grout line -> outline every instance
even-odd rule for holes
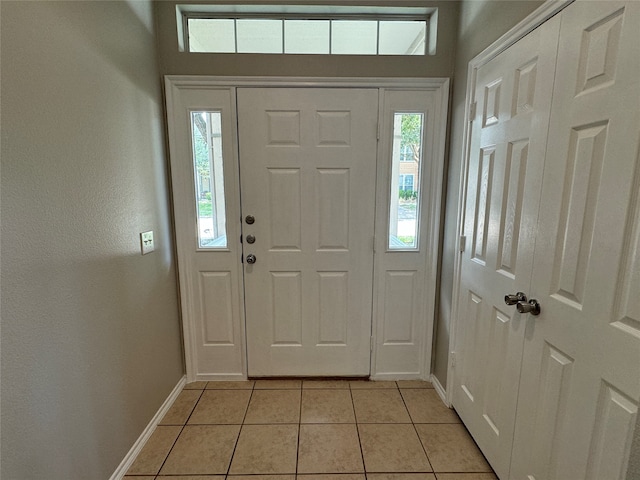
[[[174,448],[177,442],[184,430],[188,422],[196,408],[204,393],[205,389],[200,392],[198,399],[195,403],[194,406],[186,419],[183,425],[181,425],[180,431],[177,436],[168,452],[165,457],[158,471],[155,475],[159,475],[167,460]],[[185,391],[184,387],[176,399]]]
[[[400,395],[402,399],[404,405],[411,420],[411,424],[414,429],[414,431],[422,449],[424,452],[428,463],[435,477],[435,471],[425,447],[421,439],[416,427],[416,423],[414,422],[403,395],[400,389]]]
[[[229,460],[229,464],[227,470],[225,478],[229,476],[231,467],[239,441],[244,425],[246,418],[251,402],[255,388],[255,381],[251,389],[251,393],[245,409],[245,412],[243,416],[234,447]],[[244,389],[247,390],[249,389]]]
[[[358,442],[361,454],[361,458],[363,466],[363,473],[366,479],[367,470],[365,462],[364,457],[361,439],[360,437],[359,426],[356,413],[355,404],[353,398],[353,393],[351,389],[349,391],[351,399],[355,422],[357,436],[358,438]]]
[[[299,407],[298,430],[297,440],[296,455],[296,461],[295,474],[297,479],[298,473],[299,452],[300,446],[301,423],[302,403],[303,382],[301,382],[300,387],[300,403]]]

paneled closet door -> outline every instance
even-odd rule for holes
[[[558,58],[530,296],[541,302],[540,316],[528,315],[519,398],[511,479],[624,479],[640,396],[640,114],[640,2],[624,2],[576,2],[562,12]]]
[[[559,20],[555,17],[477,70],[475,95],[476,113],[473,119],[466,190],[464,234],[466,238],[466,249],[462,256],[457,347],[460,352],[454,383],[453,405],[494,469],[501,478],[507,478],[513,437],[524,334],[524,320],[513,305],[505,305],[505,295],[528,291],[530,284],[535,236],[555,65]]]

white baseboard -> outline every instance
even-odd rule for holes
[[[124,476],[156,428],[156,427],[173,404],[186,383],[186,376],[183,376],[179,381],[162,405],[138,438],[110,478],[110,480],[121,480]]]
[[[430,379],[432,384],[433,385],[435,390],[438,394],[442,400],[445,405],[450,408],[451,408],[451,406],[447,400],[447,395],[445,390],[435,375],[432,374]]]

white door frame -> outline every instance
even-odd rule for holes
[[[223,88],[234,89],[238,87],[279,87],[302,88],[307,87],[378,88],[382,96],[385,90],[409,90],[433,94],[435,104],[432,143],[432,159],[424,172],[429,181],[423,201],[428,220],[422,228],[421,239],[426,250],[424,295],[425,303],[425,324],[421,362],[420,378],[429,379],[431,372],[431,363],[436,294],[438,279],[438,263],[440,247],[440,228],[442,208],[442,190],[449,89],[449,78],[362,78],[320,77],[267,77],[167,75],[165,79],[165,90],[166,104],[171,105],[173,92],[177,90]],[[181,316],[187,375],[187,382],[210,379],[198,376],[196,369],[195,350],[192,345],[193,323],[192,313],[189,307],[189,297],[184,286],[180,290]],[[188,264],[180,259],[187,258],[183,247],[176,240],[179,282],[189,285],[183,279],[189,278]],[[245,319],[242,313],[241,324],[243,339],[243,371],[235,375],[228,375],[229,379],[247,378],[246,352],[244,327]],[[375,360],[378,346],[375,337],[377,328],[374,323],[372,330],[371,377],[376,379]],[[169,157],[180,155],[169,138]],[[375,208],[385,208],[386,199],[378,199]],[[170,134],[172,120],[170,110],[167,114]],[[384,141],[378,143],[378,157],[381,158],[381,145]],[[397,378],[410,378],[399,374]],[[377,272],[373,272],[375,284]],[[386,373],[383,378],[392,378]],[[237,142],[237,132],[233,133]],[[374,306],[376,301],[374,288]],[[219,380],[226,379],[219,375]]]
[[[507,32],[469,62],[468,67],[463,138],[462,165],[460,178],[456,232],[456,238],[461,239],[463,232],[466,198],[466,179],[468,175],[472,120],[475,115],[475,100],[476,78],[478,69],[484,65],[553,16],[576,0],[549,0],[537,9]],[[459,310],[459,302],[462,261],[462,252],[457,248],[454,263],[454,271],[452,301],[452,308],[450,322],[450,336],[446,387],[444,400],[447,405],[451,406],[453,397],[453,389],[455,372],[455,354],[457,347],[457,334]]]

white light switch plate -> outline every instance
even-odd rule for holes
[[[153,231],[148,231],[140,233],[141,251],[142,255],[144,255],[152,252],[155,250],[154,245],[154,240]]]

